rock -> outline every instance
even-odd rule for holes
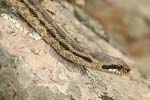
[[[16,17],[12,14],[4,13],[0,17],[0,28],[1,32],[0,43],[0,79],[0,100],[140,100],[150,100],[150,81],[146,80],[134,65],[131,59],[126,57],[116,49],[114,48],[108,43],[102,39],[97,37],[94,33],[80,22],[75,17],[71,12],[60,4],[60,2],[52,1],[48,0],[44,0],[44,4],[47,9],[56,13],[56,17],[58,15],[62,24],[70,34],[82,40],[83,43],[92,48],[100,51],[120,58],[126,61],[132,68],[132,70],[130,74],[126,76],[119,76],[106,73],[87,68],[87,73],[83,74],[81,71],[81,67],[73,64],[69,62],[60,56],[48,45],[41,39],[34,39],[33,37],[38,35],[32,35],[32,37],[28,34],[35,31],[23,20],[19,17],[20,16]]]

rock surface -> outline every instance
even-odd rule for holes
[[[75,65],[67,61],[60,56],[48,45],[31,29],[25,21],[20,18],[13,15],[7,13],[1,12],[0,21],[0,100],[150,100],[150,81],[144,79],[144,78],[132,61],[126,57],[108,43],[98,37],[94,34],[92,30],[88,29],[88,27],[84,26],[81,22],[77,20],[73,13],[73,7],[65,1],[61,3],[56,1],[44,0],[43,4],[44,4],[46,8],[55,13],[57,17],[55,17],[72,35],[76,37],[86,45],[92,48],[97,50],[120,58],[126,61],[132,68],[132,70],[130,74],[126,76],[120,76],[109,74],[91,69],[88,69],[86,74],[83,74],[80,66]]]

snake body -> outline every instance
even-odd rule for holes
[[[116,57],[111,56],[100,52],[96,52],[89,49],[87,51],[86,47],[84,47],[78,44],[74,39],[69,36],[68,36],[67,32],[62,29],[55,21],[53,21],[52,17],[44,8],[40,3],[40,0],[4,0],[7,5],[14,8],[18,13],[19,14],[25,19],[28,24],[30,24],[33,29],[37,32],[38,32],[45,42],[54,48],[56,52],[64,58],[76,64],[78,64],[82,66],[91,68],[102,71],[110,73],[113,73],[118,75],[122,75],[126,74],[130,72],[130,68],[125,62],[120,59]]]

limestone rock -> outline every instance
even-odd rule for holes
[[[23,20],[19,16],[15,17],[14,15],[6,13],[1,13],[0,20],[0,83],[0,100],[150,100],[150,82],[144,79],[142,75],[134,65],[132,61],[110,45],[110,44],[96,36],[92,31],[85,26],[79,21],[77,19],[72,12],[71,12],[59,2],[47,0],[44,0],[44,4],[46,8],[55,13],[57,17],[59,16],[60,23],[63,23],[63,26],[74,36],[82,40],[83,43],[92,48],[97,50],[120,58],[124,60],[131,66],[132,70],[130,74],[126,76],[120,76],[109,74],[91,69],[88,68],[86,74],[82,74],[81,67],[73,64],[64,59],[60,56],[48,45],[41,39],[39,37],[29,25]],[[65,0],[64,2],[72,8],[73,10],[73,6],[69,5]],[[34,35],[29,35],[32,33]]]

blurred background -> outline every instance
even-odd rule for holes
[[[128,56],[133,59],[138,66],[141,72],[143,73],[144,77],[150,79],[150,5],[150,0],[75,0],[76,4],[85,9],[86,12],[96,18],[101,23],[104,28],[109,34],[112,39],[120,46],[126,51]]]

